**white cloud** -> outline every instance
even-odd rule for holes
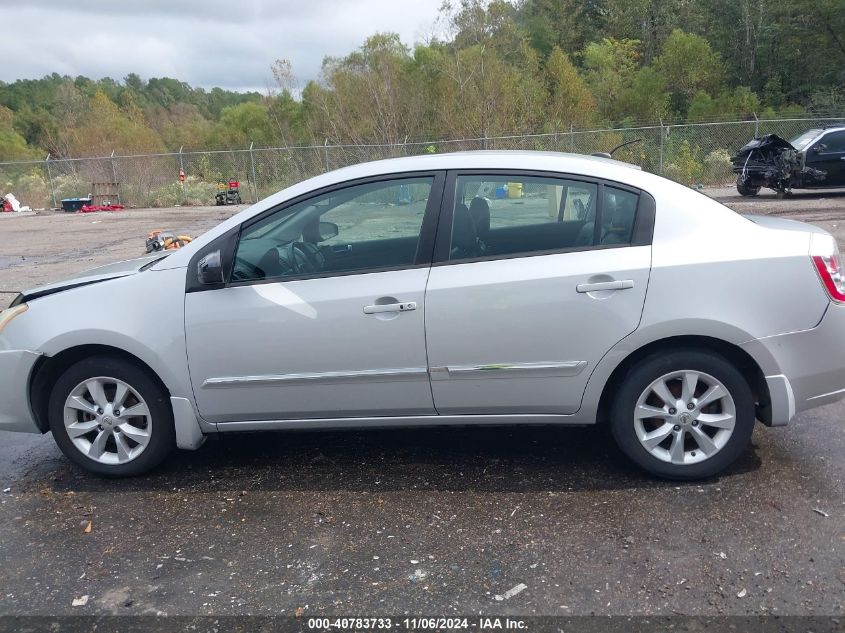
[[[442,0],[366,0],[346,1],[314,0],[274,2],[267,0],[179,0],[139,0],[127,3],[121,0],[84,0],[72,3],[67,0],[0,0],[4,25],[0,46],[0,80],[9,82],[22,78],[38,78],[52,73],[121,79],[132,71],[146,78],[167,75],[197,86],[262,91],[271,80],[270,66],[276,58],[289,58],[300,83],[317,77],[324,56],[342,56],[361,45],[366,37],[376,32],[396,31],[408,46],[426,37],[434,22]]]

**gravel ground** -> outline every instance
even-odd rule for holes
[[[153,475],[114,482],[86,476],[63,459],[50,438],[0,433],[0,491],[0,555],[0,615],[21,614],[282,614],[359,614],[672,615],[769,614],[845,616],[845,405],[839,403],[802,414],[785,429],[756,428],[751,447],[727,475],[704,483],[679,485],[650,479],[628,465],[600,429],[480,428],[244,435],[209,441],[199,452],[177,452]],[[146,232],[159,227],[198,234],[232,212],[215,207],[127,211],[116,214],[0,216],[0,290],[14,290],[49,281],[92,266],[142,254]],[[815,222],[845,240],[845,192],[745,199],[726,189],[707,192],[743,213],[769,213]],[[89,596],[84,606],[71,606],[81,596]]]

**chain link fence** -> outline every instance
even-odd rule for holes
[[[535,150],[581,153],[608,151],[621,144],[636,141],[616,151],[614,157],[688,185],[725,185],[733,183],[730,156],[752,137],[773,132],[789,140],[810,128],[845,123],[844,118],[803,118],[644,126],[625,128],[567,131],[554,133],[380,145],[337,145],[197,151],[123,156],[114,154],[106,157],[0,162],[0,188],[15,195],[22,204],[37,208],[59,207],[63,198],[89,196],[95,183],[108,182],[119,183],[118,198],[110,202],[136,207],[214,204],[218,183],[239,180],[242,200],[254,202],[299,181],[328,171],[360,162],[402,156],[485,149],[496,150]],[[179,181],[180,169],[186,175],[184,183]]]

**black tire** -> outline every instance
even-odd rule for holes
[[[736,186],[738,193],[742,196],[757,196],[761,188],[760,186],[754,186],[742,183],[740,180],[737,180]]]
[[[672,480],[693,480],[711,477],[721,472],[735,461],[749,444],[755,421],[755,409],[751,391],[744,377],[732,364],[717,354],[695,349],[687,349],[649,356],[640,361],[629,370],[615,396],[611,408],[610,428],[617,445],[633,462],[653,475]],[[639,397],[655,380],[667,374],[683,370],[691,370],[708,374],[723,384],[732,398],[736,412],[735,424],[732,434],[721,449],[709,458],[693,464],[675,464],[661,460],[651,454],[640,442],[635,431],[634,412]]]
[[[48,408],[49,425],[56,443],[68,459],[89,472],[106,477],[129,477],[143,474],[158,466],[175,447],[175,429],[172,412],[167,393],[146,370],[131,362],[111,356],[96,356],[81,360],[70,367],[59,377],[51,393]],[[123,381],[139,394],[147,404],[152,422],[149,441],[145,448],[134,460],[120,464],[104,464],[85,455],[73,443],[64,425],[64,408],[66,400],[76,386],[88,379],[105,376]]]

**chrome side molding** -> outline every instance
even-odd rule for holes
[[[442,366],[430,368],[431,380],[495,378],[522,378],[545,377],[571,377],[579,375],[588,365],[587,361],[563,361],[565,362],[511,363],[476,365]]]
[[[343,372],[326,372],[247,376],[209,378],[203,382],[203,388],[216,388],[254,386],[282,384],[300,384],[316,382],[323,383],[385,382],[394,381],[417,380],[425,378],[427,374],[426,368],[399,368],[395,369],[358,370]]]

